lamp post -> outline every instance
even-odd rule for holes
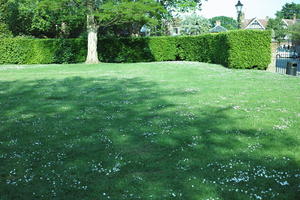
[[[237,22],[238,20],[238,29],[241,29],[241,22],[242,24],[241,19],[243,4],[239,1],[241,0],[239,0],[237,4],[235,5],[238,15]]]

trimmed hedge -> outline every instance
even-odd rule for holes
[[[99,39],[98,52],[99,50],[99,59],[104,62],[137,62],[160,61],[171,61],[178,60],[195,61],[221,64],[230,68],[251,68],[266,69],[271,60],[271,32],[267,31],[242,30],[216,34],[208,34],[197,36],[169,37],[124,38],[103,38]],[[73,63],[84,62],[86,54],[87,41],[80,39],[0,39],[0,64],[10,63],[14,64],[63,63]]]
[[[228,51],[229,47],[227,40],[226,34],[204,34],[206,35],[195,36],[191,36],[179,37],[177,40],[178,53],[180,60],[196,61],[203,62],[211,63],[220,64],[227,66]]]
[[[140,62],[157,61],[161,61],[176,60],[176,41],[174,37],[149,37],[145,38],[139,37],[141,38],[108,38],[100,39],[98,44],[99,59],[104,62]]]
[[[39,64],[62,63],[73,63],[82,62],[85,60],[86,52],[86,43],[84,40],[76,39],[67,39],[63,40],[57,39],[37,39],[7,38],[0,40],[0,64]]]
[[[229,45],[228,53],[229,57],[228,58],[228,62],[227,66],[231,68],[249,68],[266,69],[269,64],[270,64],[271,60],[271,31],[247,30],[243,31],[233,31],[228,33],[226,37]]]
[[[249,30],[239,30],[237,31],[230,31],[225,33],[213,34],[209,34],[191,37],[179,37],[177,42],[178,46],[178,53],[181,60],[195,61],[221,64],[229,68],[248,69],[253,68],[262,69],[266,69],[271,61],[271,31]]]

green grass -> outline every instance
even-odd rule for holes
[[[195,63],[172,62],[164,63],[109,64],[91,65],[43,65],[21,66],[0,66],[0,199],[58,199],[165,200],[169,199],[188,200],[229,200],[264,199],[297,200],[300,195],[300,82],[299,78],[259,71],[241,70],[230,70],[217,65]]]

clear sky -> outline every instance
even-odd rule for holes
[[[256,17],[261,18],[265,18],[266,16],[274,18],[276,11],[281,10],[282,6],[286,3],[300,3],[300,0],[240,0],[243,5],[244,3],[243,11],[245,14],[245,18],[252,18]],[[237,17],[237,14],[235,6],[237,4],[238,0],[209,0],[207,1],[203,1],[202,10],[199,14],[207,18],[211,18],[215,16],[227,16],[235,18]]]

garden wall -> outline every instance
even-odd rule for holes
[[[268,31],[241,30],[215,34],[208,34],[197,36],[164,37],[116,38],[101,38],[98,45],[99,55],[99,59],[103,62],[139,62],[162,61],[172,61],[176,60],[195,61],[221,64],[230,68],[251,68],[266,69],[271,60],[271,33]],[[9,39],[0,39],[0,64],[29,64],[72,63],[84,62],[86,54],[86,40],[78,39],[23,39],[11,38]]]

